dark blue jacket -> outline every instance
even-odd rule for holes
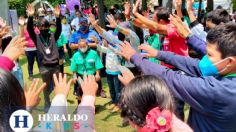
[[[200,60],[181,56],[175,54],[170,52],[159,52],[157,59],[174,66],[179,69],[187,73],[189,76],[184,75],[160,65],[155,63],[150,62],[147,58],[142,57],[142,56],[137,54],[131,57],[131,62],[135,64],[145,75],[153,75],[159,77],[164,80],[175,97],[186,102],[191,106],[188,123],[192,127],[194,131],[199,132],[213,132],[217,131],[224,132],[236,132],[236,77],[223,78],[225,77],[215,77],[211,76],[207,77],[203,77],[198,66]]]

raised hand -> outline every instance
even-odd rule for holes
[[[53,76],[55,86],[54,91],[55,91],[55,95],[62,94],[66,96],[67,97],[69,92],[72,81],[72,79],[69,80],[69,82],[67,82],[67,76],[65,73],[63,77],[62,78],[62,73],[59,73],[59,77],[57,77],[55,73]]]
[[[89,20],[92,25],[98,24],[97,23],[97,22],[94,15],[90,13],[88,17]]]
[[[34,79],[30,87],[31,88],[28,88],[26,87],[24,92],[26,100],[26,106],[31,108],[37,106],[40,102],[41,98],[40,100],[39,95],[43,90],[46,86],[46,83],[44,83],[38,88],[40,80],[38,79]]]
[[[148,53],[145,53],[145,56],[149,57],[154,58],[157,56],[158,52],[158,50],[156,50],[150,46],[146,44],[143,44],[139,46],[140,51],[141,50],[143,50]]]
[[[191,32],[188,28],[188,27],[185,26],[180,18],[181,17],[179,17],[176,15],[170,15],[170,18],[169,19],[172,25],[173,24],[176,28],[178,33],[181,37],[186,38],[191,34]]]
[[[83,96],[89,95],[92,96],[94,96],[95,98],[98,87],[98,85],[96,81],[94,76],[92,75],[86,76],[88,75],[84,75],[83,77],[83,81],[79,76],[79,82],[81,86],[83,92]]]
[[[129,2],[125,2],[124,7],[124,12],[123,12],[125,16],[130,16],[130,14],[131,6]]]
[[[54,14],[58,19],[60,16],[60,11],[61,11],[59,6],[56,6],[54,10]]]
[[[6,26],[0,29],[0,38],[1,38],[10,32],[10,27],[8,26]]]
[[[27,7],[27,9],[26,10],[28,15],[32,17],[33,15],[34,17],[35,10],[34,6],[32,4],[28,4]]]
[[[141,3],[141,0],[137,0],[135,5],[133,7],[133,11],[132,11],[134,15],[139,12],[138,11],[138,10]]]
[[[193,7],[194,0],[188,0],[186,1],[187,5],[187,9],[188,11],[192,11],[192,7]]]
[[[0,17],[0,28],[2,28],[6,26],[7,26],[7,24],[5,20]]]
[[[13,38],[10,43],[6,48],[3,54],[2,55],[2,56],[6,56],[7,57],[13,61],[17,59],[18,57],[19,59],[19,56],[24,54],[25,52],[24,48],[27,43],[25,40],[25,38],[21,38],[18,36],[17,36]]]
[[[182,4],[182,0],[176,0],[175,3],[175,8],[181,8]]]
[[[130,44],[131,43],[126,42],[120,45],[120,47],[121,51],[117,53],[122,56],[127,60],[130,61],[131,57],[135,54],[136,54],[136,52],[132,47]]]
[[[109,23],[109,25],[107,25],[107,27],[114,28],[118,27],[117,26],[117,24],[113,16],[112,15],[108,15],[107,18],[106,18]]]
[[[25,24],[25,18],[23,17],[19,17],[19,18],[18,22],[20,26],[24,26]]]
[[[119,75],[118,77],[122,84],[125,85],[129,84],[130,81],[134,79],[134,76],[132,72],[126,67],[122,66],[118,66],[119,69],[122,74],[123,75]]]

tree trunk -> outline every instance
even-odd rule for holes
[[[168,0],[167,7],[170,13],[172,13],[172,7],[173,3],[172,5],[173,1],[174,0]]]
[[[162,6],[162,0],[158,0],[159,6]]]
[[[99,23],[102,28],[105,28],[105,19],[104,8],[104,4],[103,0],[97,0],[98,8],[98,12],[99,12],[98,16],[99,20]]]
[[[207,0],[207,12],[209,12],[213,10],[214,8],[214,1],[212,0]]]

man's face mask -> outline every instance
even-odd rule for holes
[[[206,54],[201,60],[199,64],[199,66],[200,70],[204,77],[205,76],[218,76],[227,69],[227,66],[224,66],[226,67],[220,70],[217,68],[217,65],[221,65],[219,64],[226,60],[228,59],[226,58],[215,63],[212,63],[212,62],[208,57]]]
[[[86,32],[88,28],[86,25],[81,25],[79,30],[82,32]]]

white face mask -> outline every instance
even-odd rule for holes
[[[84,47],[86,48],[79,48],[79,50],[83,53],[84,53],[88,50],[88,46]]]

